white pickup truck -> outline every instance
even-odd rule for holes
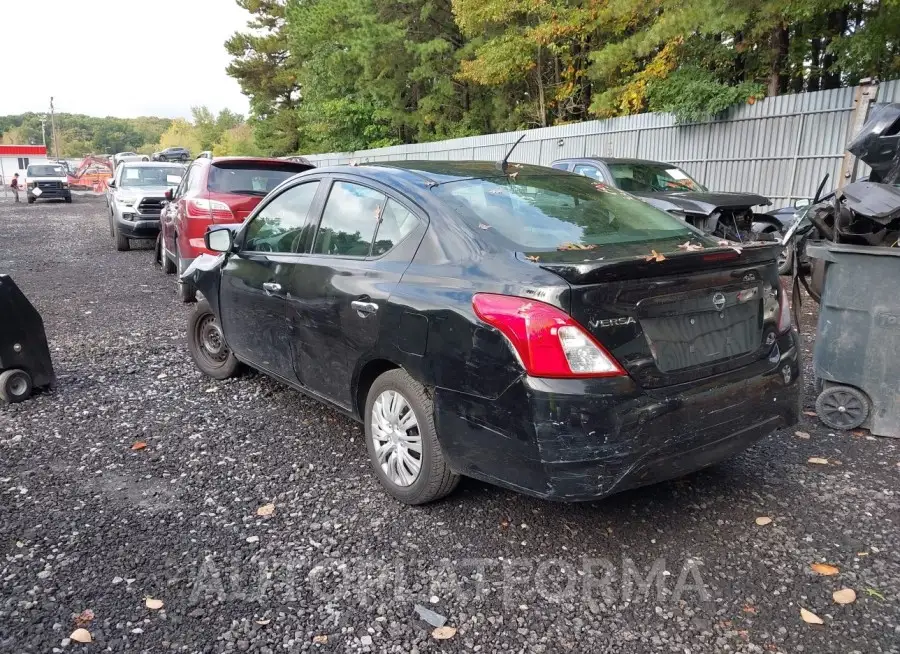
[[[27,167],[26,178],[27,201],[30,205],[38,199],[62,199],[67,203],[72,203],[71,191],[69,187],[68,175],[66,170],[61,164],[32,164]]]

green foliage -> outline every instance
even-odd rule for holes
[[[759,83],[745,82],[735,85],[729,85],[719,82],[711,72],[692,67],[683,67],[664,78],[649,85],[647,95],[649,110],[673,113],[681,122],[698,121],[714,117],[734,105],[755,100],[764,96],[764,87]]]

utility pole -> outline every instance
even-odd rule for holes
[[[54,107],[53,102],[53,98],[51,95],[50,102],[51,124],[51,132],[52,138],[55,154],[55,158],[59,161],[59,154],[57,133],[56,129]]]
[[[45,148],[47,144],[46,140],[46,136],[45,127],[46,121],[44,117],[41,118],[42,138],[42,142]]]

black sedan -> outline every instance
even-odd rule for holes
[[[393,164],[322,168],[295,176],[272,191],[241,227],[213,226],[205,235],[207,248],[223,255],[199,257],[183,275],[193,280],[204,297],[189,322],[189,348],[200,370],[222,380],[247,364],[362,421],[373,469],[389,494],[414,505],[443,497],[463,474],[547,499],[586,500],[687,473],[733,455],[778,428],[797,423],[800,391],[798,341],[775,265],[779,247],[762,243],[740,249],[708,238],[670,215],[603,184],[549,168],[469,162],[405,162]]]

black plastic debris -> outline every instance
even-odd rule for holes
[[[0,365],[0,401],[19,402],[29,398],[34,388],[55,386],[56,380],[41,316],[11,278],[5,274],[0,274]]]

